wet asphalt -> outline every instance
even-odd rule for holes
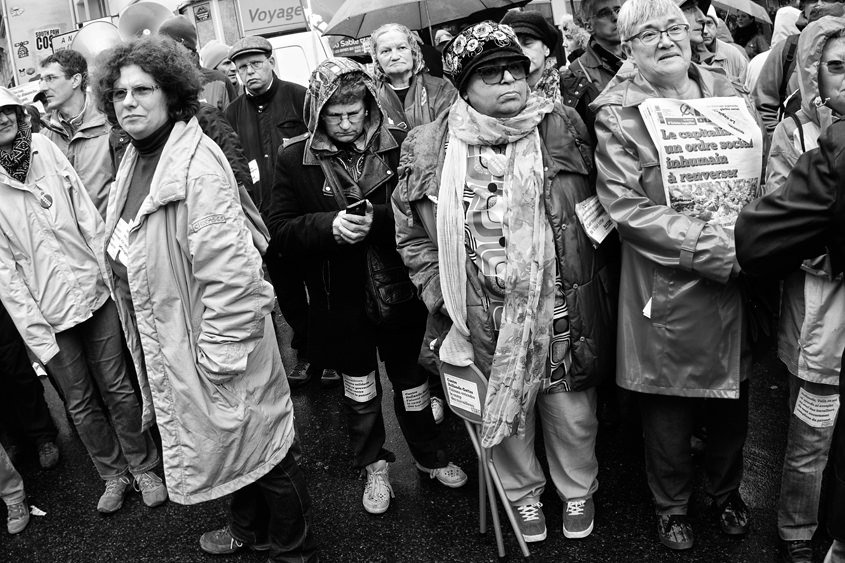
[[[373,517],[361,508],[362,483],[350,466],[351,457],[340,407],[341,389],[321,389],[318,380],[294,392],[293,398],[303,453],[301,460],[314,505],[314,526],[324,562],[410,563],[423,562],[493,562],[498,560],[493,532],[479,535],[476,459],[462,422],[450,414],[444,423],[454,462],[462,466],[471,478],[463,489],[447,489],[416,470],[393,413],[389,382],[383,377],[387,447],[396,453],[397,461],[389,467],[395,497],[387,513]],[[690,508],[697,541],[693,549],[679,554],[664,548],[656,539],[656,524],[643,468],[642,442],[636,411],[625,412],[616,428],[601,428],[597,450],[600,467],[594,532],[584,540],[566,540],[561,533],[562,504],[550,483],[542,498],[549,531],[548,540],[530,545],[533,562],[627,563],[654,562],[712,563],[721,562],[766,563],[779,561],[776,511],[787,419],[785,372],[772,351],[755,365],[751,388],[749,434],[745,449],[745,477],[741,491],[751,510],[751,531],[741,540],[720,533],[715,513],[701,487],[702,473]],[[143,505],[138,493],[129,494],[121,511],[104,518],[95,509],[103,485],[78,438],[70,427],[55,392],[46,384],[48,401],[60,431],[61,462],[54,470],[42,471],[33,455],[24,456],[19,465],[31,504],[46,512],[46,516],[34,517],[25,532],[11,537],[0,527],[0,563],[169,562],[266,562],[266,555],[247,551],[228,556],[210,556],[199,550],[199,535],[226,524],[227,499],[185,507],[171,502],[152,510]],[[522,561],[519,548],[500,508],[507,554],[503,561]],[[821,529],[813,542],[819,563],[830,541]],[[289,351],[284,359],[288,370],[296,362]],[[287,349],[287,326],[282,326],[283,349]]]

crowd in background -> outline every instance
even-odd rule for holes
[[[90,62],[72,49],[41,60],[40,98],[46,114],[0,88],[0,357],[4,359],[0,486],[10,534],[22,533],[30,519],[22,478],[12,461],[32,448],[45,471],[59,464],[56,430],[32,365],[45,370],[105,486],[96,507],[103,515],[117,512],[133,487],[150,508],[170,501],[190,505],[230,495],[229,522],[201,536],[200,549],[213,554],[266,550],[271,561],[318,561],[308,488],[295,429],[291,391],[318,377],[323,387],[341,386],[353,471],[364,478],[363,509],[385,514],[394,498],[382,405],[384,369],[402,435],[420,473],[451,489],[468,483],[441,424],[448,402],[440,377],[444,369],[473,370],[489,384],[480,406],[480,444],[489,450],[524,542],[542,542],[548,535],[541,497],[549,481],[563,501],[563,536],[576,541],[593,533],[599,477],[596,442],[600,421],[612,423],[626,407],[639,411],[657,540],[671,550],[692,549],[696,538],[689,515],[695,474],[691,452],[703,448],[705,484],[721,534],[742,537],[750,528],[751,512],[740,494],[753,355],[773,343],[789,374],[789,422],[778,509],[780,556],[786,562],[809,562],[821,510],[834,540],[824,563],[845,563],[845,435],[837,429],[845,332],[841,179],[845,125],[845,3],[816,0],[778,10],[771,35],[748,13],[725,14],[698,0],[583,0],[580,12],[554,26],[538,12],[511,10],[500,19],[443,27],[426,44],[401,22],[381,26],[371,34],[369,63],[334,57],[319,63],[306,87],[283,80],[270,41],[257,36],[199,47],[195,28],[181,15],[165,21],[154,36],[122,43]],[[742,182],[702,184],[705,199],[729,186],[728,200],[741,202],[728,221],[716,220],[722,206],[696,213],[675,203],[676,185],[645,108],[669,100],[706,123],[709,98],[748,118],[731,154],[747,173]],[[292,328],[296,366],[285,373],[274,304]],[[584,209],[606,219],[612,230],[597,234]],[[535,451],[539,418],[548,474]],[[831,498],[821,498],[823,473],[831,465]]]

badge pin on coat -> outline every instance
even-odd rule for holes
[[[41,194],[39,201],[40,204],[43,208],[48,209],[52,206],[53,202],[53,198],[48,194]]]

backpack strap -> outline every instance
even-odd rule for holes
[[[779,113],[781,118],[785,111],[783,103],[785,100],[789,80],[794,67],[798,40],[799,36],[798,34],[790,36],[786,39],[787,43],[785,52],[787,52],[782,62],[782,77],[778,92]]]
[[[805,141],[803,126],[798,118],[795,113],[789,113],[788,115],[794,122],[796,126],[799,136],[800,143],[802,152],[806,152]]]

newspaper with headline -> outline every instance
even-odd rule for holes
[[[692,100],[653,98],[640,104],[640,111],[650,135],[659,152],[661,170],[667,205],[679,212],[713,224],[732,229],[740,210],[760,193],[763,142],[760,127],[746,105],[745,100],[739,97],[717,97]]]

